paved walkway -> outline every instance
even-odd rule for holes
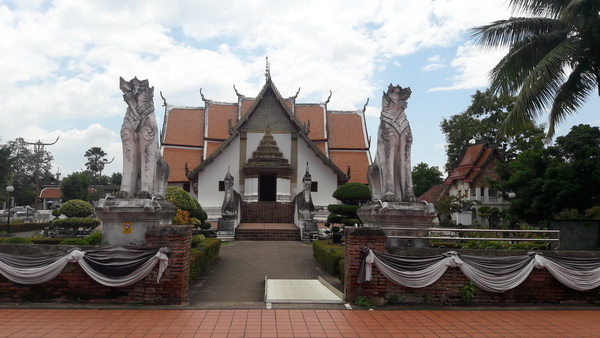
[[[0,336],[5,337],[240,337],[598,337],[600,330],[600,311],[480,311],[476,310],[460,311],[361,311],[351,310],[78,310],[0,309]]]
[[[190,307],[197,309],[265,309],[266,305],[264,301],[265,283],[265,274],[270,279],[316,279],[321,276],[336,288],[343,292],[342,286],[338,278],[330,275],[315,262],[312,252],[312,245],[294,241],[236,241],[221,247],[220,251],[219,260],[212,270],[205,274],[200,281],[191,286],[190,293]],[[293,308],[314,308],[343,309],[344,305],[302,304],[293,304]],[[273,304],[273,308],[290,308],[285,304]]]

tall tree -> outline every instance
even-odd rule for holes
[[[10,183],[9,180],[12,174],[11,155],[10,148],[6,145],[1,145],[0,148],[0,204],[3,204],[7,201],[8,195],[5,188]]]
[[[63,202],[74,199],[88,200],[88,191],[89,183],[88,176],[83,173],[74,173],[67,176],[62,180],[61,185],[61,189],[63,196]]]
[[[420,163],[414,166],[412,171],[413,189],[415,196],[419,196],[426,192],[430,188],[435,185],[441,184],[443,181],[442,174],[438,167],[434,166],[430,166],[425,163]]]
[[[40,185],[49,184],[54,180],[53,175],[51,172],[51,162],[53,158],[50,152],[44,149],[40,150],[38,154],[34,153],[27,145],[23,138],[17,138],[17,139],[7,142],[6,147],[10,148],[10,159],[12,166],[13,178],[12,183],[15,188],[14,195],[16,205],[34,205],[36,194],[35,182],[36,184],[36,163],[40,181]]]
[[[550,107],[547,137],[553,137],[557,125],[580,108],[596,88],[600,96],[598,84],[600,79],[600,1],[594,0],[511,0],[510,5],[515,13],[522,14],[526,17],[515,17],[505,20],[501,20],[473,29],[473,36],[476,42],[485,49],[509,47],[509,51],[493,69],[490,74],[492,92],[508,95],[518,95],[515,104],[501,126],[501,133],[514,135]]]
[[[502,96],[494,95],[489,89],[484,92],[478,91],[472,96],[471,105],[463,112],[452,116],[448,119],[443,119],[440,125],[442,132],[446,135],[447,153],[447,161],[444,169],[449,172],[457,165],[464,151],[469,144],[482,143],[497,147],[505,160],[510,161],[514,159],[518,153],[526,149],[543,147],[543,129],[529,122],[527,128],[523,128],[521,134],[515,137],[503,135],[499,135],[498,127],[505,118],[514,105],[515,98],[511,96]]]
[[[107,161],[106,157],[107,153],[99,147],[92,147],[85,152],[84,156],[88,159],[85,165],[87,169],[93,173],[93,178],[92,183],[97,184],[101,184],[101,173]]]

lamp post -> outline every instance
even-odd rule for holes
[[[11,207],[11,193],[15,192],[14,191],[14,187],[12,185],[8,185],[6,188],[6,190],[8,194],[8,204],[7,202],[8,208],[7,229],[7,235],[10,231],[10,225]]]

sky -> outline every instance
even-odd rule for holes
[[[103,170],[105,175],[122,171],[122,151],[119,132],[126,109],[119,86],[119,77],[147,79],[155,89],[155,105],[158,124],[162,126],[164,110],[161,92],[170,106],[204,106],[198,90],[212,101],[235,102],[237,98],[233,86],[246,97],[255,97],[265,83],[265,57],[269,59],[271,77],[283,97],[294,96],[300,87],[297,103],[325,102],[332,91],[328,108],[332,110],[361,110],[367,101],[366,124],[375,149],[382,93],[390,83],[413,89],[406,111],[413,133],[412,165],[423,162],[442,170],[446,161],[444,136],[439,126],[442,120],[466,110],[475,91],[487,89],[489,71],[503,55],[503,50],[482,51],[473,45],[470,28],[512,16],[505,1],[439,0],[319,0],[299,1],[263,0],[180,1],[144,0],[55,0],[0,0],[0,144],[22,136],[26,141],[50,143],[60,136],[58,143],[46,148],[53,155],[52,170],[64,176],[85,169],[85,150],[100,146],[114,161]],[[567,134],[571,126],[583,123],[599,126],[600,99],[594,95],[581,110],[558,127],[557,135]],[[542,116],[538,122],[545,122],[548,116]]]

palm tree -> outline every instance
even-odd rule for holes
[[[85,152],[84,156],[88,158],[88,160],[85,165],[86,165],[87,169],[91,171],[95,176],[102,172],[107,161],[104,157],[107,155],[100,147],[92,147]],[[98,183],[100,183],[100,178],[98,178]]]
[[[516,135],[522,127],[546,111],[550,107],[547,137],[549,139],[555,134],[555,127],[580,108],[597,87],[600,96],[599,82],[600,78],[600,0],[511,0],[510,5],[515,13],[523,13],[529,17],[514,17],[472,29],[475,42],[485,49],[509,47],[509,51],[493,69],[490,74],[491,88],[497,94],[517,95],[517,99],[514,106],[501,126],[500,132],[509,135]]]

